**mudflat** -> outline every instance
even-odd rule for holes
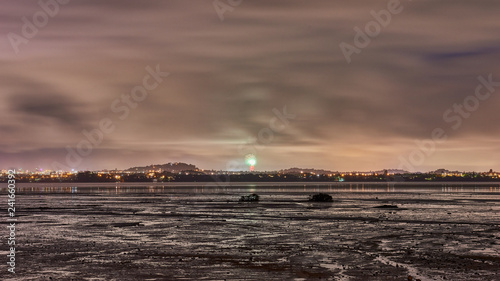
[[[190,186],[64,186],[26,185],[17,192],[16,213],[18,217],[16,239],[16,275],[9,273],[5,268],[0,274],[2,280],[281,280],[410,280],[463,280],[500,280],[500,189],[497,185],[476,187],[442,186],[407,187],[371,186],[363,184],[292,186],[241,185],[224,187],[198,184]],[[333,202],[321,203],[307,202],[308,195],[323,191],[333,196]],[[253,193],[259,194],[260,202],[238,202],[240,197]],[[0,253],[4,256],[9,253],[4,250]]]

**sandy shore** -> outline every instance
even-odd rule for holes
[[[498,191],[444,192],[441,188],[432,193],[419,190],[387,191],[375,189],[357,192],[325,190],[334,197],[334,203],[310,203],[306,201],[308,195],[320,190],[276,188],[262,190],[257,187],[218,189],[146,188],[121,192],[112,187],[97,190],[93,187],[88,190],[62,190],[58,192],[46,192],[37,189],[19,193],[16,209],[19,221],[17,229],[17,272],[15,278],[4,269],[0,274],[1,280],[312,280],[408,280],[408,274],[419,280],[500,280],[500,195]],[[238,203],[238,197],[254,191],[261,195],[261,203]],[[373,208],[385,204],[397,204],[399,209],[385,209]]]

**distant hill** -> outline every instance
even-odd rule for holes
[[[386,171],[388,172],[386,173],[393,174],[406,174],[410,173],[410,172],[400,169],[387,169],[385,170],[375,171],[375,173],[381,174],[385,172]]]
[[[161,164],[160,164],[145,166],[133,167],[126,170],[126,171],[137,172],[159,171],[165,171],[175,173],[185,171],[197,171],[198,169],[195,165],[184,163],[178,162],[173,163]]]
[[[429,172],[431,174],[438,174],[436,175],[442,174],[440,175],[445,174],[462,174],[462,172],[458,171],[452,171],[445,169],[437,169],[437,170]],[[492,170],[489,171],[492,172]]]
[[[327,170],[310,168],[299,168],[296,167],[292,168],[280,170],[279,169],[279,173],[286,174],[290,174],[309,173],[320,174],[327,174],[338,173],[336,172],[335,172]]]

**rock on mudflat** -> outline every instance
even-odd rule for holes
[[[316,194],[309,196],[309,201],[314,202],[333,202],[333,200],[332,196],[329,195],[324,193],[320,193]]]
[[[388,209],[398,209],[400,208],[396,205],[380,205],[382,206],[377,206],[373,208]]]
[[[240,197],[239,202],[258,202],[260,200],[260,196],[254,193],[255,194],[251,194],[246,196],[241,196],[241,199]]]

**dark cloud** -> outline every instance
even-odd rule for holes
[[[11,101],[10,105],[13,110],[20,113],[40,118],[49,118],[66,125],[75,128],[81,128],[84,122],[83,117],[79,115],[75,103],[66,97],[61,95],[46,93],[37,93],[35,94],[18,94],[11,96]]]
[[[500,48],[496,47],[497,48],[489,47],[483,47],[479,49],[467,50],[465,50],[457,52],[450,52],[431,54],[428,55],[427,58],[432,61],[460,59],[470,57],[478,57],[483,55],[486,56],[490,54],[494,54],[499,52]]]

